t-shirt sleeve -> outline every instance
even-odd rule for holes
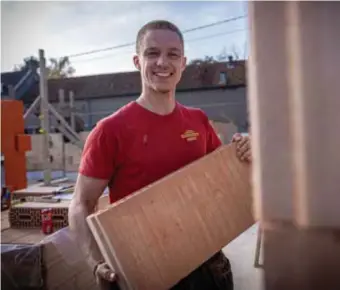
[[[110,180],[114,173],[115,168],[117,161],[117,147],[118,149],[117,139],[113,131],[109,128],[107,124],[103,123],[98,123],[90,133],[87,138],[83,149],[79,169],[79,173],[86,176],[101,179]]]
[[[207,154],[210,153],[215,150],[222,145],[222,143],[215,130],[209,121],[208,116],[207,118],[206,114],[202,111],[201,110],[204,121],[204,122],[206,129],[206,142],[207,142],[206,146],[207,150]]]

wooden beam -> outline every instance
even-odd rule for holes
[[[70,91],[69,94],[69,99],[70,113],[71,127],[74,131],[76,130],[75,117],[75,110],[74,99],[74,95],[73,91]]]
[[[248,71],[250,112],[254,170],[253,174],[256,214],[264,231],[264,253],[265,289],[289,289],[293,290],[340,289],[340,281],[335,269],[340,269],[340,245],[338,236],[340,235],[340,170],[340,135],[336,133],[340,125],[340,88],[338,77],[340,42],[338,27],[340,27],[340,2],[265,2],[255,1],[249,3],[249,12],[251,48]]]
[[[39,57],[40,79],[39,85],[40,91],[40,106],[41,104],[40,110],[41,128],[43,131],[42,133],[44,137],[44,144],[42,152],[44,163],[44,168],[43,172],[44,176],[44,182],[46,186],[50,185],[51,179],[51,169],[49,151],[49,119],[48,100],[47,77],[46,62],[44,54],[44,50],[40,49],[39,52]]]

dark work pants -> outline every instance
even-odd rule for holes
[[[228,259],[227,259],[222,252],[219,252],[216,254],[202,265],[180,281],[173,287],[169,290],[234,290],[233,276],[230,263]],[[120,290],[116,283],[113,283],[110,290]]]
[[[171,290],[234,290],[233,277],[230,263],[228,259],[227,259],[222,252],[219,252],[216,254],[186,277],[177,283]]]

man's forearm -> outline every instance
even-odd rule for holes
[[[90,267],[93,269],[96,264],[103,259],[96,242],[94,239],[92,234],[87,224],[86,220],[87,216],[93,213],[95,207],[93,206],[86,205],[72,201],[70,206],[69,213],[69,226],[71,231],[85,256],[85,258]]]

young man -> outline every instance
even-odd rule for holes
[[[99,281],[113,281],[117,278],[114,269],[110,269],[103,260],[88,228],[85,220],[88,215],[92,213],[98,200],[107,185],[110,190],[110,203],[114,202],[167,175],[195,160],[213,151],[222,144],[210,124],[208,118],[201,110],[183,106],[175,101],[175,90],[186,64],[182,34],[176,26],[166,21],[153,21],[142,27],[137,36],[136,53],[133,59],[135,66],[141,72],[142,86],[142,93],[137,100],[126,105],[116,112],[100,121],[88,136],[83,152],[74,196],[69,211],[69,221],[71,230],[81,242],[87,260]],[[233,289],[233,280],[229,260],[219,252],[172,288],[175,290],[186,289],[196,290]],[[250,143],[248,138],[238,135],[234,139],[238,147],[238,156],[245,161],[250,160]],[[189,140],[181,137],[186,130],[194,130],[197,134],[197,139]]]

